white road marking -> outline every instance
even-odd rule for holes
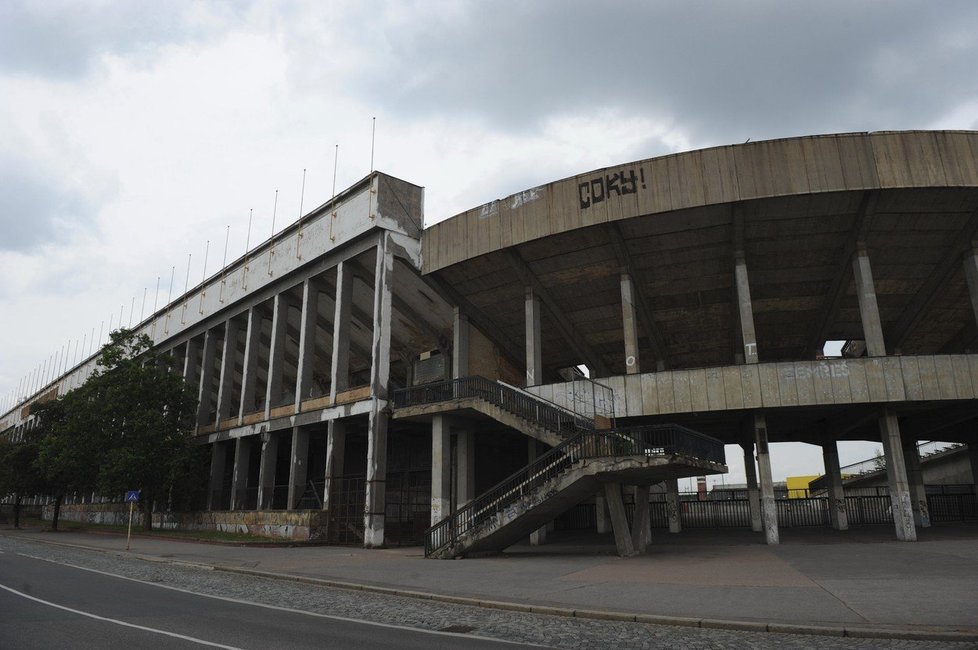
[[[23,553],[16,554],[23,557],[60,565],[159,588],[167,589],[196,596],[279,611],[327,619],[391,629],[395,629],[427,634],[490,641],[502,644],[521,645],[525,647],[552,648],[552,646],[537,645],[476,635],[425,629],[403,625],[391,624],[340,616],[307,611],[222,596],[201,593],[174,586],[157,583],[112,573],[100,570]]]
[[[207,641],[202,639],[158,629],[139,625],[71,608],[32,596],[0,584],[0,588],[13,594],[32,601],[58,609],[97,620],[179,639],[188,641],[202,645],[229,650],[243,650],[236,647]]]

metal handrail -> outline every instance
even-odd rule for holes
[[[429,556],[436,550],[456,543],[459,538],[491,518],[530,492],[551,480],[582,459],[633,456],[683,455],[723,464],[725,460],[723,442],[678,425],[654,425],[602,431],[586,430],[553,448],[430,528],[425,532],[425,556]]]

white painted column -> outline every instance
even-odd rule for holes
[[[894,412],[888,408],[884,408],[879,419],[879,426],[885,459],[891,507],[897,539],[901,541],[916,541],[916,530],[914,524],[913,512],[898,420]]]
[[[318,313],[318,304],[319,292],[317,283],[312,279],[307,279],[303,284],[302,303],[299,327],[300,327],[295,403],[296,412],[300,412],[302,400],[311,397],[311,390],[316,357],[316,332]]]
[[[258,510],[268,510],[273,506],[275,479],[279,441],[278,436],[269,432],[261,434],[262,442],[259,473],[259,487]]]
[[[325,467],[324,496],[323,502],[324,510],[329,510],[333,507],[332,495],[336,480],[344,474],[346,430],[345,426],[340,420],[329,420],[327,424],[327,445]]]
[[[284,363],[285,341],[287,326],[287,314],[288,306],[284,295],[280,293],[274,296],[273,303],[272,328],[267,373],[267,378],[265,402],[265,419],[271,419],[271,410],[277,406],[281,398]]]
[[[848,517],[843,483],[840,468],[837,441],[830,441],[822,444],[823,460],[827,485],[829,513],[832,527],[837,530],[848,530]]]
[[[296,509],[300,500],[306,489],[308,460],[309,434],[305,428],[298,426],[292,428],[291,457],[287,509],[292,510]]]
[[[650,489],[648,485],[635,486],[635,498],[632,531],[632,542],[634,548],[637,553],[643,553],[651,542],[652,539],[650,509],[649,501]]]
[[[435,414],[432,419],[432,469],[431,492],[431,524],[434,525],[450,514],[451,508],[451,440],[449,422],[448,418],[441,414]]]
[[[215,497],[220,497],[223,489],[223,482],[226,466],[226,453],[223,442],[216,442],[212,444],[212,452],[211,456],[209,489],[207,501],[207,510],[213,510],[223,507]]]
[[[917,440],[903,440],[903,451],[915,526],[925,528],[931,526],[926,490],[921,470],[921,464]]]
[[[205,333],[201,364],[200,381],[198,388],[198,403],[197,422],[199,426],[208,424],[207,418],[213,398],[213,381],[214,365],[217,343],[217,338],[213,330],[208,329]]]
[[[469,350],[470,328],[469,322],[467,316],[462,313],[458,307],[454,307],[453,336],[452,378],[460,378],[468,376],[469,372]]]
[[[635,292],[633,280],[627,272],[622,272],[620,278],[624,349],[626,374],[640,374],[639,338],[635,302]]]
[[[231,510],[240,510],[245,508],[247,500],[246,496],[247,485],[247,481],[250,469],[250,454],[252,438],[248,437],[234,439],[235,449],[231,499]]]
[[[677,533],[681,532],[681,520],[680,503],[678,491],[678,479],[670,479],[665,481],[666,491],[666,505],[669,530],[670,533]]]
[[[766,422],[764,415],[755,413],[753,417],[753,424],[757,457],[760,491],[761,513],[766,542],[770,545],[779,544],[779,532],[772,474],[768,445]]]
[[[341,261],[337,267],[337,278],[334,313],[331,368],[331,386],[330,391],[331,403],[335,403],[337,394],[349,390],[349,370],[353,274],[349,264]]]
[[[256,401],[256,394],[258,362],[262,317],[259,307],[251,307],[248,312],[242,380],[242,386],[239,411],[239,425],[243,423],[244,416],[259,411]]]
[[[542,338],[541,333],[541,303],[539,298],[529,286],[526,290],[525,305],[525,338],[526,360],[526,387],[543,384]]]
[[[221,421],[230,417],[232,407],[231,402],[235,372],[235,366],[239,328],[236,320],[232,318],[225,321],[225,335],[223,347],[215,423],[216,428],[220,428]]]
[[[743,251],[738,251],[735,257],[735,277],[741,337],[743,348],[744,362],[748,364],[758,363],[758,354],[747,268]]]
[[[860,243],[853,259],[853,273],[864,337],[868,356],[872,357],[885,356],[886,351],[871,268],[870,262],[865,245]]]
[[[756,465],[754,453],[754,443],[741,443],[742,450],[743,450],[749,512],[752,532],[761,532],[763,529],[760,500],[760,493],[758,487]]]

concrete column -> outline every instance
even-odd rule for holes
[[[391,325],[392,309],[393,269],[394,262],[392,246],[388,235],[384,235],[377,247],[375,272],[371,380],[371,393],[375,398],[386,400],[388,396],[388,387],[390,372]]]
[[[332,492],[336,479],[344,474],[345,445],[346,435],[345,425],[338,420],[329,420],[327,424],[327,445],[325,467],[324,495],[323,504],[325,510],[330,510],[332,506]]]
[[[596,533],[603,534],[608,532],[608,509],[605,495],[604,495],[603,491],[595,494]]]
[[[273,303],[272,328],[268,363],[267,368],[267,380],[265,402],[265,420],[270,419],[272,408],[276,407],[281,396],[284,364],[285,341],[287,326],[287,315],[288,305],[284,295],[280,293],[274,296]]]
[[[222,442],[215,442],[212,446],[212,451],[210,469],[210,482],[207,503],[207,510],[213,510],[218,509],[221,505],[214,496],[219,496],[223,488],[223,480],[225,472],[226,460],[226,453]]]
[[[237,346],[239,327],[235,319],[228,319],[225,324],[225,334],[219,383],[217,407],[216,412],[215,425],[218,429],[222,420],[230,417],[232,407],[231,402],[235,372],[235,361],[237,353]]]
[[[471,501],[475,496],[475,434],[469,429],[458,431],[456,435],[456,449],[457,485],[456,490],[458,507],[461,508]]]
[[[525,338],[526,360],[526,387],[533,386],[543,383],[542,340],[541,333],[541,300],[529,286],[526,290],[525,305]]]
[[[625,364],[625,370],[627,374],[635,374],[640,373],[639,340],[635,302],[635,288],[631,277],[627,272],[622,272],[620,278],[624,346]]]
[[[247,481],[250,469],[250,452],[252,439],[248,437],[234,439],[235,449],[233,476],[232,482],[231,505],[231,510],[240,510],[246,507],[247,498],[246,500]]]
[[[198,425],[206,425],[208,414],[213,397],[213,382],[214,366],[217,344],[217,337],[215,331],[210,329],[205,332],[202,358],[201,363],[200,381],[198,389],[198,404],[197,421]]]
[[[184,363],[182,375],[186,383],[195,383],[199,371],[199,356],[201,345],[197,339],[189,339],[185,345]]]
[[[751,529],[755,532],[761,532],[763,528],[761,513],[760,496],[758,485],[753,443],[742,443],[741,445],[744,455],[744,460],[747,490],[749,512],[751,523]]]
[[[904,457],[915,526],[925,528],[931,526],[926,490],[921,470],[921,465],[917,440],[903,440],[902,450]]]
[[[384,546],[384,527],[386,487],[387,439],[388,413],[379,407],[379,400],[374,399],[368,422],[368,443],[366,489],[364,527],[364,548],[375,548]]]
[[[621,494],[621,485],[617,483],[604,483],[605,496],[608,504],[618,554],[622,557],[630,557],[636,554],[629,529]]]
[[[287,507],[290,511],[296,509],[307,487],[307,478],[309,434],[305,428],[297,426],[292,428],[292,436],[291,457]]]
[[[530,533],[530,542],[531,546],[537,546],[546,544],[548,528],[546,524]],[[527,438],[528,459],[528,463],[532,463],[536,459],[539,454],[538,441],[533,438]]]
[[[747,268],[743,251],[738,251],[735,257],[735,277],[741,338],[743,345],[744,362],[748,364],[758,363],[758,354]]]
[[[468,317],[456,306],[454,310],[453,334],[452,378],[459,378],[469,375],[469,348],[470,328]]]
[[[681,520],[680,503],[678,491],[678,479],[670,479],[665,481],[666,491],[666,505],[669,528],[669,533],[677,533],[681,532]]]
[[[779,532],[771,466],[768,445],[768,439],[765,416],[761,414],[754,414],[753,421],[760,487],[760,494],[761,512],[766,541],[770,545],[779,544]]]
[[[248,312],[245,347],[239,415],[239,424],[243,423],[244,416],[257,411],[256,400],[256,393],[258,362],[262,317],[259,307],[251,307]]]
[[[822,445],[823,459],[826,480],[828,484],[828,496],[830,520],[833,528],[840,531],[848,529],[848,519],[844,489],[840,469],[837,442],[831,441]]]
[[[978,496],[978,444],[974,443],[968,443],[968,453],[972,476],[972,484],[977,498]]]
[[[432,419],[432,465],[431,498],[431,524],[433,525],[449,515],[451,511],[451,463],[450,459],[451,451],[449,422],[447,417],[437,413]]]
[[[335,403],[337,394],[349,389],[349,372],[351,316],[353,277],[352,270],[349,264],[341,261],[337,267],[337,278],[334,313],[331,370],[331,387],[330,391],[331,403]]]
[[[909,488],[898,420],[894,412],[888,408],[884,408],[879,419],[879,426],[886,466],[890,499],[897,539],[901,541],[916,541],[916,532]]]
[[[643,553],[651,542],[652,538],[649,500],[650,488],[648,485],[635,487],[635,499],[632,529],[632,543],[636,553]]]
[[[860,243],[853,259],[853,272],[867,354],[869,357],[886,356],[886,351],[869,257],[864,244]]]
[[[964,268],[968,289],[969,298],[976,324],[978,324],[978,250],[975,249],[978,247],[978,242],[972,242],[972,251],[964,257]]]
[[[302,305],[301,309],[298,358],[295,403],[296,412],[300,412],[302,400],[310,397],[316,357],[315,353],[319,290],[316,282],[312,279],[306,279],[303,284]]]
[[[270,509],[273,503],[279,439],[275,434],[265,432],[261,437],[262,442],[259,473],[259,487],[258,510]]]

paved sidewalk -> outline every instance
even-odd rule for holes
[[[895,632],[960,632],[978,636],[978,526],[959,525],[922,530],[917,544],[891,541],[892,527],[861,528],[843,533],[820,529],[783,529],[781,546],[767,547],[761,535],[737,530],[686,531],[674,536],[660,531],[646,555],[627,559],[616,557],[612,537],[593,534],[551,534],[552,543],[542,547],[517,546],[501,556],[450,561],[425,559],[419,547],[372,550],[338,547],[255,548],[134,537],[131,553],[158,559],[450,596],[529,605],[696,619],[716,619],[764,629],[756,624],[789,624],[851,630],[870,628]],[[125,553],[125,538],[99,534],[16,531],[6,529],[1,534]]]

